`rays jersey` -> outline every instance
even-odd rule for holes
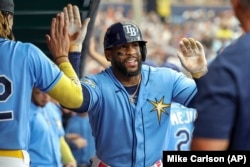
[[[29,142],[29,120],[32,88],[36,87],[45,92],[49,91],[56,84],[62,75],[57,66],[52,63],[38,48],[31,44],[12,41],[0,38],[0,58],[1,62],[0,69],[0,127],[1,131],[0,136],[0,149],[14,150],[21,149],[26,150]]]
[[[196,92],[196,86],[194,80],[188,78],[183,74],[167,68],[157,68],[144,65],[143,64],[141,73],[142,78],[139,90],[138,99],[136,104],[131,101],[128,93],[124,87],[117,79],[110,68],[98,74],[89,76],[82,79],[83,90],[87,89],[89,93],[89,105],[88,109],[90,121],[96,146],[96,153],[98,158],[105,163],[111,166],[127,167],[144,166],[150,166],[152,165],[162,158],[162,153],[168,125],[170,120],[170,105],[173,100],[185,105],[192,99]]]
[[[194,121],[196,120],[197,116],[197,112],[196,110],[192,108],[188,108],[178,103],[173,102],[171,105],[170,116],[170,120],[169,125],[167,129],[167,134],[165,140],[166,144],[165,142],[164,150],[168,150],[175,151],[173,150],[180,151],[186,151],[190,150],[190,146],[194,127]]]
[[[53,103],[49,102],[43,107],[39,107],[32,103],[31,110],[31,115],[30,119],[31,131],[30,143],[29,146],[28,151],[30,155],[31,162],[30,166],[33,167],[41,166],[52,167],[62,167],[61,159],[60,144],[60,138],[64,135],[64,131],[62,127],[60,112],[60,109]]]
[[[92,131],[89,122],[89,117],[87,116],[73,115],[68,121],[68,123],[66,129],[65,128],[66,133],[75,133],[81,135],[81,137],[82,137],[87,140],[88,145],[80,149],[72,149],[72,152],[78,164],[86,164],[90,165],[90,159],[94,157],[95,155],[95,146],[94,139],[92,135]]]

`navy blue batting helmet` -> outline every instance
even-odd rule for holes
[[[134,24],[130,22],[119,22],[112,25],[108,28],[104,37],[104,48],[105,50],[113,47],[116,46],[132,42],[139,42],[141,50],[142,57],[143,61],[145,61],[147,49],[146,51],[146,42],[148,41],[143,40],[143,38],[140,30],[137,25]]]
[[[14,1],[12,0],[0,0],[0,10],[2,11],[9,12],[13,14],[14,14]]]

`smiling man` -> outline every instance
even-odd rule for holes
[[[186,106],[196,93],[196,88],[195,81],[183,74],[168,68],[160,68],[143,65],[143,61],[145,61],[147,52],[146,43],[138,26],[131,22],[117,22],[108,28],[104,37],[104,50],[106,59],[111,62],[111,66],[98,74],[86,76],[82,80],[82,88],[84,96],[84,101],[82,105],[76,112],[88,112],[93,135],[95,137],[96,153],[92,166],[99,166],[106,167],[110,166],[123,167],[136,167],[134,166],[147,167],[153,166],[161,167],[162,152],[168,125],[170,120],[170,115],[169,117],[171,102],[175,101]],[[191,74],[195,78],[199,78],[207,72],[207,64],[203,48],[199,42],[192,38],[183,38],[180,42],[180,53],[177,54],[183,65]],[[71,62],[73,65],[78,63]],[[75,67],[74,69],[80,69]]]

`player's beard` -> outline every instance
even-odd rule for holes
[[[115,59],[113,59],[113,61],[112,65],[115,70],[121,73],[126,76],[136,76],[140,74],[141,73],[142,63],[141,59],[137,59],[138,63],[138,65],[137,69],[132,71],[127,68],[125,64],[126,60],[122,62],[118,61]]]

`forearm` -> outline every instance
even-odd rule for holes
[[[51,96],[56,99],[62,105],[68,108],[76,108],[80,107],[83,101],[82,87],[81,86],[78,78],[74,70],[69,62],[64,62],[59,65],[59,68],[63,71],[65,75],[62,76],[58,82],[48,93]]]
[[[68,145],[65,140],[64,137],[61,137],[60,140],[60,147],[61,151],[62,159],[63,164],[67,164],[71,162],[76,162],[75,158],[74,158],[69,146]]]
[[[81,52],[77,51],[79,52],[73,51],[75,52],[70,52],[69,56],[69,60],[71,64],[72,65],[74,70],[79,78],[80,76],[80,70],[81,56]]]

